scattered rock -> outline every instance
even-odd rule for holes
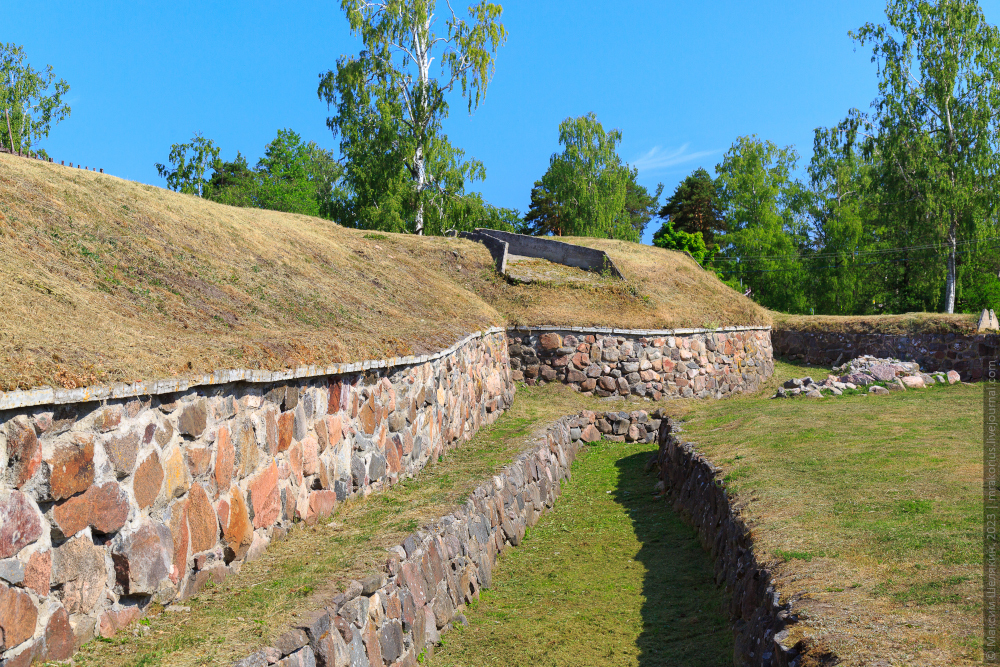
[[[890,392],[886,388],[878,385],[874,385],[869,387],[868,394],[887,394]]]

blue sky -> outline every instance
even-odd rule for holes
[[[776,2],[526,2],[502,2],[509,40],[497,55],[495,76],[479,109],[470,117],[463,102],[455,98],[445,129],[453,144],[486,163],[487,180],[471,185],[494,204],[527,210],[532,183],[545,172],[550,155],[558,150],[557,125],[564,118],[594,111],[605,127],[622,129],[621,157],[640,168],[640,181],[651,188],[663,181],[668,195],[684,176],[701,165],[711,170],[737,136],[753,133],[781,145],[795,144],[805,165],[811,153],[813,128],[837,123],[852,106],[867,109],[876,92],[875,68],[866,49],[856,48],[847,31],[884,19],[884,1]],[[325,124],[328,109],[315,95],[319,73],[335,66],[336,57],[359,50],[337,2],[56,2],[38,1],[6,4],[2,40],[23,45],[33,66],[49,65],[71,84],[72,117],[54,129],[44,146],[54,158],[100,167],[117,176],[163,186],[153,163],[165,162],[171,143],[187,141],[196,130],[217,141],[225,160],[242,151],[253,164],[279,128],[288,127],[330,149],[338,146]],[[1000,0],[981,1],[988,21],[1000,22]]]

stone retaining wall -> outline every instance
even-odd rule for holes
[[[782,643],[787,636],[786,626],[797,621],[791,601],[781,602],[773,584],[770,569],[758,560],[750,528],[743,521],[738,504],[734,505],[719,477],[719,469],[697,451],[692,443],[680,442],[672,432],[673,427],[668,419],[662,419],[658,434],[659,451],[658,460],[662,485],[675,511],[696,528],[701,542],[714,558],[717,584],[725,585],[729,596],[729,614],[735,637],[734,665],[751,667],[798,667],[813,647],[799,643],[789,648]],[[834,655],[813,655],[815,665],[832,665],[838,662]]]
[[[804,332],[793,330],[774,330],[773,335],[774,354],[789,360],[830,367],[864,355],[918,362],[924,372],[956,370],[964,381],[976,381],[982,379],[990,359],[1000,358],[1000,334],[988,334],[927,333],[904,335],[865,333]]]
[[[530,384],[556,381],[572,385],[580,391],[605,396],[632,394],[658,400],[664,398],[720,398],[735,393],[755,391],[774,371],[769,328],[733,328],[714,330],[618,330],[586,328],[535,327],[509,330],[509,348],[514,380],[523,380]]]
[[[661,423],[643,411],[598,413],[586,412],[558,420],[534,446],[479,488],[459,510],[407,538],[390,553],[384,574],[349,584],[348,589],[327,602],[325,607],[303,614],[303,621],[280,637],[271,645],[236,663],[236,667],[267,667],[270,663],[283,667],[416,667],[420,654],[432,648],[459,617],[468,602],[478,598],[480,589],[489,587],[496,558],[508,547],[519,545],[526,531],[559,496],[561,481],[570,477],[570,468],[581,445],[604,437],[632,441],[654,442]]]
[[[111,391],[136,397],[95,402],[39,405],[0,412],[0,456],[6,465],[0,487],[0,664],[11,665],[69,658],[75,647],[96,633],[107,636],[138,616],[151,600],[165,604],[194,593],[210,579],[220,580],[258,554],[295,519],[314,522],[347,496],[370,493],[418,472],[428,460],[469,438],[483,424],[492,422],[510,404],[514,393],[504,332],[492,329],[431,358],[366,362],[349,366],[350,372],[266,383],[238,382],[210,384],[168,394],[144,395],[133,384]],[[58,400],[60,392],[41,390],[3,396],[8,405],[28,405],[47,394]]]

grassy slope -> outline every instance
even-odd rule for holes
[[[584,286],[509,285],[496,277],[484,247],[466,240],[363,233],[304,216],[230,207],[105,175],[0,154],[0,319],[0,390],[47,385],[67,387],[208,372],[221,368],[245,367],[274,369],[442,349],[471,331],[507,323],[659,327],[770,323],[766,311],[721,284],[683,255],[638,245],[606,243],[629,281],[602,281]]]
[[[775,384],[790,377],[826,375],[821,369],[795,367],[779,362],[771,386],[756,396],[710,403],[670,403],[671,409],[686,419],[684,436],[722,467],[729,484],[748,502],[754,532],[765,557],[781,562],[775,571],[783,597],[806,593],[797,606],[809,616],[822,617],[822,624],[806,621],[793,632],[825,641],[850,664],[862,664],[865,656],[875,655],[904,664],[971,664],[981,653],[979,633],[981,613],[981,387],[961,385],[873,397],[851,396],[824,399],[768,400]]]

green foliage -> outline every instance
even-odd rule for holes
[[[868,123],[872,137],[868,150],[874,155],[885,212],[911,244],[940,244],[946,251],[946,259],[927,269],[917,266],[912,276],[902,271],[905,282],[930,279],[943,282],[943,310],[953,313],[957,295],[959,241],[983,236],[987,227],[996,232],[994,182],[998,174],[1000,127],[997,105],[1000,100],[1000,31],[987,23],[977,2],[966,0],[943,0],[933,3],[917,0],[888,0],[886,8],[887,24],[867,24],[851,35],[861,45],[871,45],[879,76],[879,91]]]
[[[665,203],[659,212],[659,216],[672,223],[675,230],[692,234],[699,233],[703,238],[704,244],[711,246],[714,242],[714,235],[725,231],[725,220],[719,207],[715,182],[704,168],[698,168],[678,185],[673,194]]]
[[[260,208],[329,218],[338,200],[343,196],[338,184],[343,170],[331,152],[318,146],[314,141],[306,142],[295,132],[289,129],[281,129],[265,149],[265,154],[258,162],[255,168],[251,168],[240,152],[232,162],[223,162],[216,157],[212,164],[215,171],[204,185],[204,197],[222,203],[236,206]]]
[[[365,47],[357,57],[339,57],[336,69],[321,75],[318,93],[335,111],[326,124],[341,138],[341,150],[345,163],[344,183],[348,194],[332,211],[333,218],[341,223],[389,231],[439,232],[446,228],[449,200],[462,195],[465,181],[485,178],[485,170],[479,161],[465,161],[464,152],[451,146],[440,128],[448,113],[448,96],[458,87],[467,101],[470,114],[478,105],[494,72],[494,53],[506,40],[506,30],[500,20],[502,7],[483,0],[468,9],[469,21],[462,19],[450,8],[443,35],[434,31],[435,0],[369,2],[362,0],[341,1],[353,33],[361,39]],[[440,69],[436,75],[430,70],[435,59]]]
[[[647,223],[655,214],[662,189],[662,183],[653,195],[636,182],[637,170],[629,168],[616,152],[622,136],[621,130],[606,131],[593,113],[564,120],[559,127],[559,141],[564,147],[563,153],[552,154],[548,171],[533,189],[531,206],[525,217],[526,226],[532,233],[613,238],[638,242]]]
[[[160,176],[166,179],[168,187],[172,190],[201,197],[207,181],[206,172],[220,164],[219,155],[220,150],[211,139],[207,139],[198,131],[193,137],[191,143],[183,144],[172,144],[168,159],[172,169],[161,163],[155,165]]]
[[[37,144],[49,134],[52,126],[69,117],[72,109],[62,100],[70,88],[64,79],[56,80],[50,65],[42,71],[36,70],[27,63],[23,47],[10,43],[0,45],[0,145],[10,150],[45,156],[45,151],[37,149]]]
[[[754,299],[766,307],[787,312],[803,312],[806,306],[801,282],[803,275],[799,252],[806,239],[801,213],[808,199],[800,183],[791,178],[798,156],[793,147],[780,148],[755,136],[743,136],[737,140],[716,167],[719,205],[727,220],[727,232],[715,237],[720,250],[720,267],[727,278],[740,280],[751,288]]]
[[[687,252],[700,264],[704,265],[706,256],[710,255],[701,232],[690,233],[677,228],[672,220],[667,220],[653,236],[653,245],[662,248]]]

